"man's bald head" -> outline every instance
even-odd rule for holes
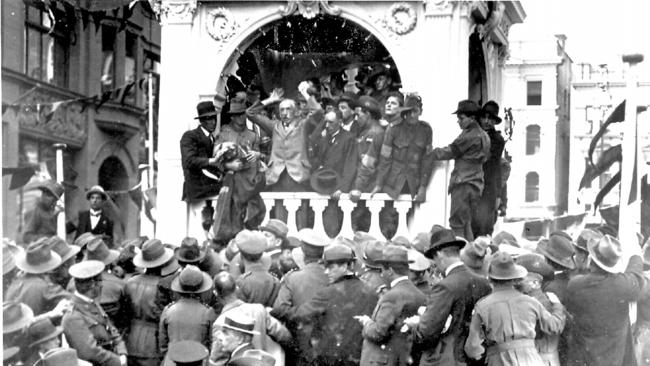
[[[222,271],[215,275],[214,280],[214,288],[220,297],[225,297],[234,293],[236,289],[236,283],[234,279],[228,272]]]

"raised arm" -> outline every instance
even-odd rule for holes
[[[272,91],[270,96],[266,99],[260,102],[257,102],[250,107],[246,110],[246,114],[247,118],[264,129],[267,133],[272,134],[274,127],[274,121],[267,117],[261,114],[261,111],[267,106],[281,101],[283,96],[284,92],[281,88],[277,88]]]

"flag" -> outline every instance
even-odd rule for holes
[[[588,161],[585,168],[585,172],[580,182],[579,190],[585,187],[590,183],[597,177],[608,170],[615,162],[620,162],[622,159],[622,150],[621,145],[615,145],[604,151],[600,156],[596,164],[594,165],[589,162]]]
[[[22,187],[27,184],[36,171],[33,166],[28,166],[24,167],[20,167],[2,168],[2,176],[6,175],[11,174],[11,178],[10,183],[9,190],[13,190]]]
[[[602,202],[602,201],[607,194],[613,189],[615,185],[619,183],[621,179],[621,172],[619,171],[616,175],[611,178],[600,191],[597,195],[594,201],[594,212]]]

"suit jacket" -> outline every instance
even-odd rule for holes
[[[316,165],[317,169],[327,168],[332,169],[338,173],[341,179],[337,189],[347,193],[352,188],[356,174],[358,158],[357,147],[357,142],[354,136],[346,130],[340,129],[338,133],[333,137],[325,136],[319,136],[313,140],[313,148],[315,155]]]
[[[103,235],[107,236],[106,243],[109,247],[112,247],[113,241],[113,221],[107,216],[103,210],[100,215],[99,220],[96,226],[92,228],[90,217],[90,213],[89,209],[84,211],[80,211],[78,217],[78,224],[76,232],[75,239],[79,237],[82,234],[88,232],[92,233],[94,235]]]
[[[220,173],[208,165],[208,160],[213,156],[213,144],[208,136],[206,136],[203,132],[200,126],[195,129],[186,131],[183,135],[180,141],[181,159],[184,177],[183,193],[182,200],[190,201],[218,195],[221,187],[221,183],[204,175],[201,169],[207,169],[217,176]]]
[[[474,306],[477,301],[492,292],[487,279],[474,274],[464,265],[452,269],[448,275],[433,286],[431,294],[428,299],[426,311],[422,314],[419,325],[414,329],[414,343],[424,349],[419,365],[463,365],[469,361],[464,352],[464,345],[469,333],[469,327]],[[452,317],[448,328],[444,330],[448,317]]]
[[[413,283],[407,279],[399,282],[380,297],[373,313],[372,320],[365,325],[362,332],[363,341],[360,365],[365,366],[383,365],[390,366],[394,365],[405,366],[410,361],[411,341],[407,334],[400,331],[404,319],[417,314],[418,307],[426,305],[426,296],[415,287]]]

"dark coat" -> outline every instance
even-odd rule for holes
[[[317,359],[323,359],[322,364],[333,365],[344,364],[349,361],[359,362],[360,358],[363,339],[359,336],[362,330],[361,324],[352,317],[359,315],[371,315],[377,302],[378,298],[374,290],[364,284],[360,279],[353,275],[346,275],[319,291],[313,299],[297,308],[292,317],[303,321],[312,322],[314,328],[312,338]]]
[[[119,356],[127,353],[125,344],[118,331],[111,322],[101,307],[95,302],[90,303],[77,296],[73,296],[73,311],[64,315],[62,321],[65,336],[71,348],[76,349],[78,358],[87,361],[91,362],[95,365],[121,366]]]
[[[161,302],[160,296],[158,293],[159,276],[150,275],[145,273],[133,277],[128,280],[126,286],[126,293],[128,301],[131,324],[127,337],[127,344],[129,355],[147,359],[160,359],[161,356],[158,349],[158,330],[160,317],[164,306]]]
[[[571,279],[567,288],[566,309],[574,317],[569,329],[568,358],[567,365],[576,366],[636,366],[636,362],[633,348],[631,327],[629,316],[629,302],[637,301],[644,283],[642,262],[640,256],[632,256],[625,272],[620,274],[614,274],[602,272],[594,272]]]
[[[496,201],[501,198],[502,190],[502,183],[501,158],[504,149],[505,143],[504,139],[499,131],[493,129],[486,131],[490,140],[490,155],[487,161],[483,164],[484,180],[484,187],[482,195],[477,205],[478,213],[472,220],[472,225],[474,237],[491,234],[493,231],[493,227],[497,217],[497,210]]]
[[[189,201],[218,195],[221,186],[220,182],[207,177],[203,174],[202,169],[208,169],[214,174],[218,176],[219,172],[209,166],[207,161],[212,157],[213,151],[213,144],[210,139],[203,132],[200,127],[195,128],[197,129],[186,131],[183,135],[180,141],[181,159],[184,177],[183,193],[182,200]]]
[[[474,306],[477,301],[491,292],[491,288],[487,280],[472,273],[464,264],[463,265],[452,269],[448,275],[433,286],[431,294],[428,299],[426,311],[422,314],[419,325],[414,329],[414,344],[425,347],[419,365],[463,365],[469,362],[464,352],[464,347],[469,331],[469,327]],[[452,317],[448,329],[444,330],[448,317]]]
[[[411,341],[407,334],[400,331],[404,319],[417,314],[418,308],[426,304],[426,296],[409,280],[402,280],[381,296],[373,313],[372,320],[365,325],[362,332],[363,342],[360,365],[365,366],[381,365],[392,366],[405,366],[409,362],[411,349]]]
[[[329,168],[337,172],[341,178],[340,183],[337,189],[347,193],[352,188],[356,174],[358,157],[356,137],[350,132],[340,129],[338,133],[333,137],[325,136],[312,137],[313,149],[315,157],[313,166],[317,169]]]
[[[238,293],[237,291],[238,298],[248,303],[257,303],[262,304],[267,307],[272,307],[279,292],[280,285],[279,280],[271,275],[261,263],[255,263],[246,265],[247,272],[237,279]]]
[[[182,298],[166,307],[162,313],[159,325],[159,335],[158,344],[161,354],[165,354],[170,343],[186,340],[192,340],[203,344],[206,348],[210,349],[211,345],[211,327],[216,319],[216,315],[213,309],[192,298]]]
[[[28,244],[40,238],[53,236],[57,235],[57,214],[52,210],[44,208],[39,201],[32,210],[28,212],[25,218],[25,225],[23,231],[23,243]]]
[[[75,239],[79,237],[82,234],[88,232],[92,233],[94,235],[104,235],[108,238],[105,239],[106,244],[111,248],[113,244],[113,230],[114,224],[112,220],[107,216],[103,209],[96,227],[92,229],[89,210],[80,211],[78,217],[78,224],[75,236]]]
[[[24,274],[15,278],[5,294],[5,298],[17,302],[21,302],[29,306],[33,311],[34,315],[39,315],[53,309],[61,299],[71,298],[71,294],[60,286],[54,283],[44,274]]]

